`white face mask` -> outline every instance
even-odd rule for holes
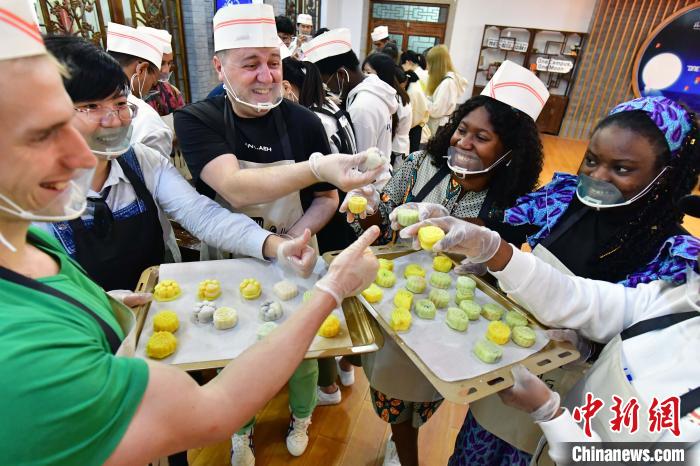
[[[451,171],[459,178],[464,178],[469,175],[478,175],[488,173],[504,161],[511,151],[509,150],[488,167],[484,167],[483,162],[478,155],[466,152],[454,146],[450,146],[447,151],[447,164]]]
[[[87,195],[94,173],[95,167],[87,169],[80,169],[76,171],[73,177],[67,184],[63,191],[48,204],[35,212],[25,210],[7,196],[0,192],[0,210],[20,219],[32,222],[54,222],[71,220],[80,216],[87,206]],[[17,249],[0,234],[0,242],[15,253]]]
[[[131,138],[133,131],[133,124],[130,123],[129,125],[112,128],[101,127],[94,133],[85,139],[92,152],[99,158],[107,160],[112,160],[127,152],[131,144]]]
[[[224,88],[229,98],[240,104],[256,110],[259,112],[268,111],[280,105],[283,99],[282,92],[282,87],[281,83],[275,83],[275,86],[272,91],[272,102],[254,103],[248,102],[240,98],[230,83],[223,65],[222,63],[221,69],[225,81]]]
[[[625,201],[624,197],[617,187],[612,183],[605,181],[596,179],[584,174],[578,175],[576,195],[580,202],[589,207],[600,209],[620,207],[629,205],[641,198],[651,190],[658,180],[665,172],[670,167],[664,167],[662,171],[643,189],[636,195],[630,199]]]

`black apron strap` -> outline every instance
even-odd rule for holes
[[[552,244],[557,240],[574,225],[587,213],[591,210],[585,208],[581,208],[570,216],[565,221],[561,223],[556,225],[550,235],[543,239],[540,243],[543,247],[548,247]]]
[[[146,205],[146,210],[153,212],[158,217],[158,210],[152,195],[145,184],[145,183],[131,167],[127,161],[123,157],[119,157],[117,161],[134,190],[137,198],[143,201]]]
[[[695,410],[700,406],[700,387],[696,387],[695,389],[691,390],[680,397],[680,416],[683,417],[689,414]]]
[[[646,333],[667,328],[677,324],[696,317],[700,318],[700,313],[694,310],[686,312],[674,314],[670,314],[656,317],[638,322],[621,332],[621,338],[623,341]]]
[[[279,137],[282,148],[283,155],[285,160],[295,161],[294,155],[292,150],[289,136],[286,124],[283,117],[281,108],[278,106],[271,110],[272,114]]]
[[[444,178],[450,174],[450,170],[446,163],[438,171],[426,184],[413,199],[411,202],[422,202],[427,196]]]
[[[54,297],[62,300],[82,310],[92,317],[98,324],[104,333],[108,341],[112,354],[116,354],[122,342],[112,327],[108,324],[97,314],[82,303],[70,296],[45,284],[0,266],[0,278],[14,283]]]

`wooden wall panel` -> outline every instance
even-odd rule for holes
[[[576,139],[587,139],[596,123],[617,103],[633,98],[631,72],[637,52],[652,30],[666,18],[682,8],[699,2],[695,0],[598,0],[589,29],[589,38],[582,57],[578,75],[559,136]]]

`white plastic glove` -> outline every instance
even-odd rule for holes
[[[470,274],[478,276],[482,276],[487,274],[488,270],[487,266],[483,263],[473,263],[468,259],[464,259],[455,269],[455,273],[459,275],[465,275]]]
[[[311,155],[309,159],[309,165],[312,172],[317,179],[321,182],[327,182],[346,192],[372,183],[383,173],[384,169],[383,165],[379,166],[374,169],[363,172],[358,168],[363,164],[367,157],[366,152],[352,155],[346,154],[333,154],[323,155],[317,152]]]
[[[559,412],[560,404],[560,397],[558,393],[550,390],[544,382],[530,372],[522,365],[519,364],[512,367],[511,372],[514,379],[514,386],[497,393],[506,406],[507,405],[529,413],[535,422],[543,422],[551,420]]]
[[[114,299],[121,302],[128,307],[132,308],[146,304],[152,301],[152,293],[135,292],[130,290],[112,290],[107,292],[108,295]]]
[[[371,284],[376,276],[379,265],[378,261],[368,247],[378,238],[380,231],[376,225],[368,229],[353,243],[335,258],[331,264],[327,273],[315,285],[318,289],[331,295],[335,300],[339,308],[344,298],[357,295]]]
[[[391,222],[391,228],[398,231],[404,228],[398,222],[398,209],[406,209],[417,210],[419,215],[419,221],[423,221],[432,218],[448,217],[450,215],[448,210],[443,205],[432,203],[418,203],[410,202],[399,206],[391,212],[389,218]]]
[[[287,268],[293,271],[295,274],[305,278],[311,275],[317,260],[317,253],[308,243],[311,237],[311,233],[309,229],[305,229],[303,234],[299,237],[287,240],[279,244],[277,248],[277,259],[278,263],[283,269]]]
[[[340,206],[339,211],[341,213],[346,213],[346,218],[348,223],[354,222],[356,214],[354,214],[348,210],[348,202],[351,197],[364,197],[367,201],[367,205],[366,209],[363,213],[358,214],[360,219],[364,219],[368,216],[372,215],[376,212],[379,202],[379,193],[375,187],[376,186],[369,184],[371,185],[364,186],[360,188],[354,189],[347,193],[343,201]]]
[[[452,217],[442,217],[429,219],[409,226],[400,231],[401,238],[414,238],[413,246],[416,250],[420,248],[417,236],[420,228],[430,225],[436,226],[446,232],[446,236],[433,246],[433,251],[439,252],[443,251],[465,255],[471,262],[477,264],[486,262],[492,258],[498,250],[501,240],[500,236],[495,232],[485,227],[480,226]]]
[[[585,338],[580,336],[575,330],[567,329],[551,329],[545,331],[550,340],[556,341],[569,342],[575,347],[580,354],[580,358],[576,361],[567,364],[562,367],[570,367],[577,364],[584,363],[589,359],[593,352],[593,344]]]

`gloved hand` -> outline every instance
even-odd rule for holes
[[[497,393],[506,406],[507,405],[529,413],[535,422],[543,422],[551,420],[559,412],[560,404],[560,397],[558,393],[550,390],[544,382],[530,372],[522,365],[519,364],[512,367],[511,372],[514,379],[514,386]]]
[[[455,269],[455,273],[459,275],[465,275],[470,274],[478,276],[482,276],[487,274],[488,270],[487,266],[483,263],[478,263],[480,264],[473,263],[468,259],[464,259]]]
[[[298,237],[286,240],[279,244],[276,256],[278,263],[283,269],[288,268],[298,275],[305,278],[311,275],[317,260],[317,253],[308,243],[311,237],[311,233],[309,229],[305,229],[303,235]]]
[[[420,248],[417,236],[420,228],[430,225],[437,226],[446,232],[446,236],[433,246],[433,251],[439,252],[443,251],[465,255],[471,262],[476,264],[488,262],[496,253],[500,245],[501,239],[497,233],[485,227],[480,226],[452,217],[441,217],[426,220],[409,226],[401,230],[400,234],[402,238],[414,237],[413,246],[416,250]]]
[[[311,155],[309,159],[309,165],[312,172],[317,179],[321,182],[327,182],[346,192],[370,184],[378,178],[384,172],[384,167],[382,164],[374,169],[363,172],[359,170],[360,165],[366,160],[367,156],[366,152],[352,155],[344,154],[333,154],[323,155],[317,152]]]
[[[121,302],[128,307],[133,308],[142,305],[146,304],[152,301],[152,293],[148,293],[136,292],[129,290],[112,290],[107,292],[108,295],[114,299]]]
[[[315,285],[318,289],[331,295],[335,300],[339,307],[344,298],[357,295],[371,284],[376,276],[379,265],[378,261],[368,247],[378,238],[380,231],[376,225],[368,229],[353,243],[335,258],[331,264],[327,273]]]
[[[406,209],[417,210],[419,215],[419,221],[423,221],[432,218],[446,217],[450,216],[449,212],[443,205],[432,203],[424,203],[422,202],[418,203],[410,202],[399,206],[391,212],[389,218],[391,222],[391,228],[398,231],[403,228],[398,222],[398,209]]]
[[[589,359],[593,352],[593,344],[588,340],[578,334],[575,330],[567,329],[551,329],[545,331],[550,340],[557,341],[563,341],[571,343],[577,350],[580,354],[580,358],[576,361],[567,364],[562,367],[571,367],[571,365],[576,365],[580,363],[584,363]]]
[[[348,203],[350,198],[356,196],[365,198],[367,201],[367,206],[365,211],[357,215],[362,219],[372,215],[376,212],[379,202],[379,193],[375,187],[376,186],[369,184],[371,185],[364,186],[360,188],[354,189],[347,193],[339,209],[339,213],[346,213],[347,222],[351,223],[355,221],[355,214],[354,214],[348,210]]]

